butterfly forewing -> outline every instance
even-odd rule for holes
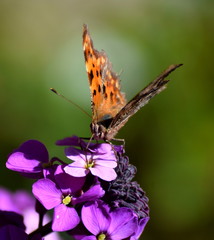
[[[92,107],[92,122],[97,122],[95,123],[101,122],[107,119],[112,119],[122,108],[126,103],[125,96],[120,90],[120,86],[118,78],[116,74],[112,71],[112,67],[110,62],[107,56],[104,51],[100,52],[93,48],[93,43],[86,25],[83,25],[83,47],[87,72],[89,81],[91,95]]]

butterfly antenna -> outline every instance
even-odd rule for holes
[[[92,117],[81,107],[80,106],[69,99],[68,99],[64,96],[56,91],[54,88],[51,88],[49,89],[57,95],[63,98],[63,99],[67,101],[79,109],[84,113],[90,118]]]

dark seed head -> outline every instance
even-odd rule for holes
[[[118,165],[116,169],[117,177],[114,181],[109,182],[101,181],[102,186],[106,192],[105,196],[103,198],[104,201],[114,208],[123,207],[127,207],[132,209],[136,213],[139,218],[143,218],[149,216],[148,198],[146,196],[144,191],[136,181],[132,181],[135,175],[137,170],[135,166],[129,164],[129,160],[127,156],[123,156],[122,154],[118,154]]]

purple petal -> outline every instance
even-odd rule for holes
[[[97,235],[102,232],[106,232],[109,226],[110,222],[110,220],[108,216],[107,210],[104,205],[103,202],[99,201],[92,204],[90,204],[83,206],[81,214],[83,223],[88,230],[93,234],[96,236]]]
[[[108,232],[111,236],[111,239],[114,240],[122,239],[130,237],[136,230],[137,228],[137,219],[138,218],[134,217],[133,213],[130,209],[126,208],[119,208],[114,211],[110,213],[111,218],[111,222]]]
[[[134,218],[128,222],[119,228],[118,227],[117,231],[113,232],[111,235],[111,239],[113,240],[124,239],[129,237],[135,233],[137,226],[137,220],[138,219]]]
[[[61,204],[54,209],[54,214],[52,227],[53,231],[67,231],[74,228],[75,227],[79,224],[80,220],[80,219],[75,209],[71,207],[67,207],[66,205],[62,204]]]
[[[55,180],[57,184],[63,192],[76,193],[74,192],[80,191],[83,186],[85,182],[85,178],[83,177],[79,177],[77,178],[70,175],[65,172],[64,173],[63,167],[65,166],[59,165],[56,170],[55,173]]]
[[[21,215],[11,211],[4,211],[0,210],[0,227],[4,226],[5,225],[12,225],[17,226],[17,227],[22,229],[25,230],[25,226],[23,222],[23,216],[21,216]]]
[[[68,158],[72,160],[73,161],[81,161],[83,165],[84,163],[85,165],[86,159],[86,152],[82,150],[71,147],[65,149],[65,154],[67,157]]]
[[[149,220],[149,217],[145,217],[145,218],[140,219],[138,226],[138,227],[135,233],[131,238],[131,240],[135,240],[139,239],[142,233],[143,232],[146,225]]]
[[[87,236],[81,239],[82,240],[96,240],[97,238],[95,236],[91,235],[92,236]]]
[[[34,140],[29,140],[21,145],[21,146],[10,155],[6,163],[6,167],[11,170],[20,172],[21,173],[26,173],[25,175],[29,177],[40,177],[42,173],[42,165],[43,163],[47,163],[49,158],[47,149],[46,148],[41,142]]]
[[[44,144],[36,140],[29,140],[25,142],[14,152],[20,152],[24,153],[26,158],[29,159],[35,159],[41,162],[48,162],[49,158],[49,155],[47,150]]]
[[[43,169],[43,178],[47,178],[53,181],[54,182],[55,182],[55,178],[54,176],[55,172],[57,169],[59,165],[58,164],[54,164],[49,167]]]
[[[105,192],[98,183],[97,185],[96,185],[92,187],[87,191],[80,196],[79,198],[73,199],[73,204],[74,204],[90,201],[94,201],[102,197],[105,193]]]
[[[58,140],[56,143],[56,145],[67,146],[78,146],[76,147],[80,146],[85,147],[87,146],[87,143],[86,143],[80,138],[76,136],[71,136],[73,137],[68,137],[61,140]]]
[[[125,153],[124,148],[124,146],[122,145],[114,145],[113,147],[115,151],[121,154],[124,154]]]
[[[68,174],[74,177],[82,177],[86,176],[89,172],[89,170],[85,168],[85,163],[83,167],[82,162],[77,162],[79,161],[75,162],[74,162],[68,165],[64,168],[64,171]]]
[[[90,235],[90,234],[83,224],[82,221],[76,226],[76,227],[69,231],[67,233],[73,237],[73,239],[78,240],[82,240],[83,238],[84,237]]]
[[[102,154],[97,153],[97,155],[95,152],[94,157],[93,159],[99,159],[106,160],[117,161],[115,154],[112,150],[111,152],[107,152]]]
[[[97,154],[99,155],[100,154],[104,154],[108,153],[113,152],[113,148],[110,144],[106,143],[102,143],[100,144],[95,145],[91,148],[95,149]]]
[[[96,166],[92,168],[90,168],[90,170],[93,175],[98,177],[106,181],[111,181],[115,179],[116,179],[117,175],[114,169],[112,168],[105,167],[101,166]]]
[[[5,226],[0,228],[0,234],[1,240],[27,240],[28,238],[27,234],[24,231],[24,230],[17,227],[13,225],[7,225]]]
[[[113,150],[113,146],[110,145],[110,144],[102,143],[104,144],[99,144],[93,153],[93,159],[99,159],[108,160],[112,160],[117,161],[115,154],[115,152]]]
[[[77,149],[73,147],[66,148],[65,151],[65,155],[70,159],[74,161],[78,161],[82,160],[86,161],[86,158],[91,159],[89,158],[93,158],[94,160],[98,159],[102,160],[106,160],[117,161],[116,157],[111,145],[107,144],[103,143],[105,144],[100,144],[95,146],[97,147],[94,149],[94,151],[90,149],[90,151],[85,150]]]
[[[15,212],[21,214],[20,209],[16,206],[18,205],[14,204],[13,194],[7,190],[2,188],[0,190],[0,210],[4,211],[8,211]]]
[[[117,166],[117,162],[113,160],[106,160],[100,159],[96,159],[95,162],[96,165],[98,165],[110,168],[115,168]]]
[[[62,197],[62,193],[56,186],[56,184],[52,181],[48,179],[41,179],[39,180],[33,184],[32,189],[34,195],[43,205],[47,210],[51,209],[60,204],[62,200],[61,197]]]
[[[30,209],[30,208],[33,209],[35,208],[35,199],[32,194],[29,194],[29,193],[22,190],[18,190],[20,191],[16,191],[13,196],[13,200],[16,204],[16,205],[22,212],[26,210],[27,208]]]

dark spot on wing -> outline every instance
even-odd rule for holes
[[[99,77],[99,71],[97,69],[96,72],[97,77]]]
[[[100,93],[101,92],[101,88],[99,84],[98,86],[98,92]]]
[[[93,95],[94,96],[96,96],[96,90],[94,88]]]
[[[87,60],[87,54],[85,50],[84,53],[85,60]]]
[[[108,94],[106,92],[104,95],[105,100],[106,99],[108,98]]]
[[[104,94],[106,94],[106,89],[105,85],[103,85],[102,92]]]
[[[92,69],[88,75],[89,77],[90,86],[92,83],[92,81],[94,77]]]
[[[114,95],[112,91],[110,93],[110,99],[112,103],[113,101],[113,97]]]

